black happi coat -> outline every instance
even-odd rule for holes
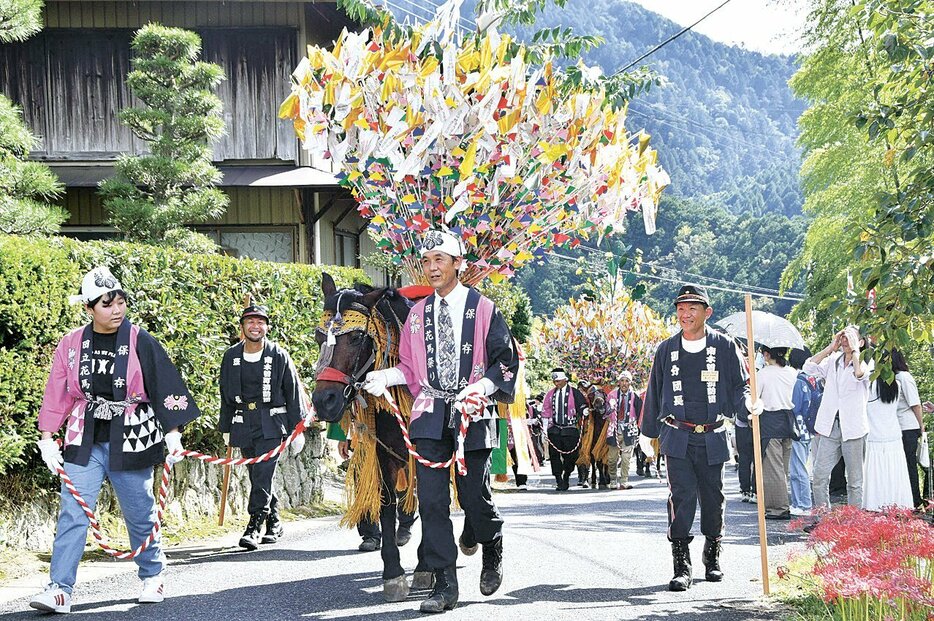
[[[123,415],[114,416],[110,425],[110,469],[115,472],[150,468],[164,461],[164,433],[194,420],[200,416],[200,412],[184,381],[163,347],[145,330],[133,325],[125,318],[117,332],[112,384],[113,401],[128,401],[128,389],[136,390],[138,377],[128,377],[128,371],[131,367],[131,358],[135,357],[142,375],[144,394],[130,395],[130,400],[136,401],[135,407],[127,408]],[[84,466],[88,464],[94,441],[95,411],[100,405],[93,402],[93,382],[86,381],[91,375],[91,362],[94,349],[94,334],[92,324],[88,324],[82,331],[78,362],[78,376],[81,382],[81,387],[89,401],[84,414],[84,431],[81,443],[64,447],[63,457],[67,462]]]
[[[700,378],[686,378],[677,374],[678,359],[673,359],[673,353],[680,351],[682,333],[679,332],[661,343],[657,348],[645,395],[643,414],[640,426],[641,433],[651,438],[660,438],[660,453],[678,458],[685,458],[691,431],[672,427],[664,422],[665,417],[671,416],[680,421],[688,422],[683,404],[677,403],[673,382],[694,381]],[[731,418],[740,413],[745,418],[745,398],[749,394],[747,370],[737,346],[731,338],[707,327],[705,354],[709,356],[714,347],[715,368],[719,375],[716,385],[715,399],[707,404],[707,424],[714,423],[721,417]],[[706,446],[709,464],[723,463],[731,458],[724,427],[720,427],[719,432],[703,433]]]
[[[253,445],[248,416],[260,416],[264,439],[277,439],[288,435],[305,415],[306,411],[301,395],[301,385],[296,369],[288,353],[276,343],[267,339],[259,362],[264,372],[263,387],[264,393],[253,402],[255,409],[251,409],[242,394],[240,369],[243,362],[244,342],[236,343],[225,352],[221,366],[220,381],[221,404],[218,430],[223,433],[230,433],[230,445],[240,447]]]

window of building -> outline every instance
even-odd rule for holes
[[[197,231],[211,237],[221,248],[225,254],[237,257],[247,257],[252,259],[275,262],[288,263],[294,262],[297,255],[295,244],[295,227],[196,227]]]
[[[356,233],[338,229],[334,229],[335,243],[335,264],[343,266],[360,267],[360,263],[359,256],[360,252],[359,245],[359,238]]]

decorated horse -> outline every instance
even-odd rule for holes
[[[595,489],[600,485],[609,485],[608,464],[607,428],[608,422],[604,417],[606,413],[606,396],[600,386],[586,382],[581,382],[580,388],[586,399],[591,415],[582,421],[580,450],[577,462],[581,482],[586,481],[589,475],[591,487]]]
[[[325,297],[324,308],[316,335],[320,350],[315,387],[312,398],[318,420],[339,424],[354,441],[354,453],[348,467],[347,480],[348,509],[342,521],[344,526],[352,526],[365,519],[380,521],[383,595],[387,602],[404,601],[409,591],[396,540],[397,492],[406,491],[403,501],[406,510],[415,511],[414,465],[408,454],[400,426],[385,398],[377,398],[358,389],[367,372],[392,367],[398,363],[400,331],[414,303],[395,289],[356,284],[351,288],[338,290],[330,274],[322,273],[322,290]],[[410,415],[412,399],[406,386],[389,388],[392,397],[406,419]],[[432,575],[419,558],[412,584],[412,588],[430,588]]]

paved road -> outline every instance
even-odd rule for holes
[[[784,614],[762,599],[754,505],[739,503],[735,473],[727,466],[727,528],[722,559],[726,578],[721,584],[704,583],[700,556],[702,536],[692,544],[696,575],[702,579],[687,593],[670,593],[665,589],[672,572],[669,547],[665,537],[665,504],[668,489],[657,479],[635,478],[635,489],[624,491],[598,491],[576,488],[564,493],[554,492],[550,477],[531,477],[528,492],[505,489],[494,496],[506,520],[504,585],[489,599],[479,594],[480,554],[458,560],[461,602],[445,619],[561,619],[588,620],[627,619],[680,621],[702,619],[730,621],[780,619]],[[167,577],[168,599],[161,605],[140,606],[135,601],[140,584],[130,563],[106,563],[110,571],[103,577],[79,582],[73,612],[95,620],[124,619],[154,620],[299,619],[341,620],[377,618],[390,621],[423,618],[417,611],[421,596],[411,596],[405,603],[382,603],[379,554],[357,552],[357,533],[339,528],[335,517],[287,523],[287,534],[280,544],[252,553],[238,552],[235,535],[203,546],[170,550]],[[770,553],[774,567],[801,538],[786,533],[787,523],[770,523]],[[23,598],[0,603],[0,619],[34,619],[37,615]],[[410,570],[415,566],[418,526],[412,540],[402,551],[403,565]],[[455,528],[458,533],[463,514],[457,514]]]

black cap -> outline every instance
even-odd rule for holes
[[[267,308],[261,305],[251,304],[243,309],[240,319],[241,324],[246,319],[250,317],[260,317],[266,320],[267,324],[270,321],[267,313]]]
[[[678,292],[677,296],[674,301],[675,306],[679,303],[686,302],[702,303],[706,306],[710,306],[709,301],[706,291],[703,287],[698,285],[689,284],[681,287]]]

